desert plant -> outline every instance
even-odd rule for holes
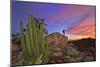
[[[42,61],[44,61],[47,60],[50,55],[51,51],[48,47],[48,33],[45,34],[45,31],[44,20],[42,20],[38,19],[38,20],[31,16],[29,16],[28,19],[28,24],[26,30],[27,31],[24,31],[25,27],[24,29],[24,25],[22,21],[20,25],[21,33],[21,42],[23,54],[23,59],[24,59],[23,63],[24,65],[29,64],[37,64],[46,63]]]

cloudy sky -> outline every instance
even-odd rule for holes
[[[44,18],[47,25],[46,27],[49,33],[49,34],[54,32],[58,32],[62,33],[62,30],[65,29],[66,31],[66,36],[70,36],[68,37],[75,39],[81,38],[85,38],[90,37],[95,38],[95,25],[96,21],[95,16],[95,14],[96,16],[95,11],[96,13],[95,8],[96,10],[95,6],[84,5],[80,5],[64,4],[56,4],[52,3],[54,4],[47,3],[31,2],[25,2],[13,1],[12,4],[12,32],[15,33],[20,32],[20,21],[23,20],[25,25],[27,24],[28,16],[29,15],[31,15],[37,18]]]

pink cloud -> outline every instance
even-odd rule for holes
[[[93,34],[91,33],[95,32],[95,22],[94,22],[90,24],[89,23],[85,23],[80,25],[76,27],[75,27],[67,32],[66,33],[74,34],[78,35],[82,35]]]
[[[84,6],[79,6],[75,5],[73,6],[72,6],[68,8],[66,7],[65,9],[65,7],[56,13],[55,15],[48,18],[48,21],[51,22],[57,21],[69,18],[73,16],[78,16],[83,13],[87,11],[89,8],[90,7]]]

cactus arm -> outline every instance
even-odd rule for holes
[[[26,50],[25,41],[24,28],[23,22],[22,21],[20,25],[21,37],[21,44],[24,56],[23,54],[24,58],[26,55]]]
[[[28,28],[25,33],[25,38],[26,36],[25,40],[26,38],[26,48],[28,49],[25,49],[29,52],[27,53],[30,57],[32,55],[31,52],[32,54],[31,50],[31,46],[29,37],[28,30]]]

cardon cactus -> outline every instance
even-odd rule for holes
[[[28,25],[25,32],[24,29],[25,29],[22,21],[20,25],[21,35],[21,42],[23,54],[23,60],[24,58],[23,64],[37,64],[46,63],[44,62],[43,61],[47,60],[50,55],[51,51],[48,47],[48,33],[45,34],[45,32],[46,28],[45,30],[44,20],[42,19],[38,19],[38,20],[31,16],[29,16],[28,19]]]

